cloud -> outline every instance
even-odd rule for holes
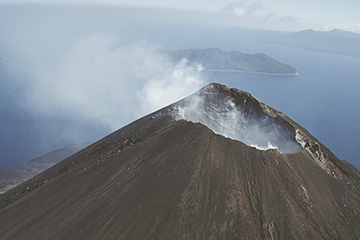
[[[24,69],[29,77],[26,84],[26,108],[36,115],[51,116],[61,115],[71,119],[79,119],[94,122],[115,130],[146,114],[156,110],[182,98],[198,90],[203,84],[200,66],[190,66],[185,59],[178,63],[174,63],[155,46],[144,41],[140,41],[130,45],[119,45],[119,39],[103,35],[96,34],[83,38],[76,42],[62,60],[45,68],[41,66],[34,65],[30,68]]]
[[[269,11],[271,7],[266,6],[261,3],[257,2],[251,2],[242,1],[231,3],[221,10],[218,14],[218,18],[226,24],[224,25],[228,25],[236,27],[258,28],[262,29],[283,30],[297,29],[301,29],[301,26],[299,26],[298,20],[292,16],[288,15],[282,15],[275,11]]]
[[[285,15],[285,16],[280,17],[280,22],[287,23],[291,23],[296,22],[296,19],[294,17],[289,15]]]
[[[280,124],[274,119],[265,114],[261,115],[251,113],[251,111],[246,113],[241,105],[236,103],[236,100],[229,96],[220,97],[212,92],[208,94],[206,92],[201,95],[192,95],[187,101],[177,108],[179,112],[179,119],[183,119],[194,122],[199,122],[211,129],[216,133],[232,139],[240,141],[250,146],[263,150],[276,148],[283,153],[299,151],[301,148],[300,144],[295,140],[291,132],[285,126]]]
[[[262,4],[258,2],[248,3],[244,2],[246,1],[243,1],[239,2],[235,2],[231,3],[227,6],[221,10],[221,12],[235,15],[236,16],[240,17],[248,15],[262,8]]]
[[[276,18],[277,13],[275,12],[271,12],[266,15],[268,16],[265,16],[263,22],[265,23],[274,19],[275,18]]]
[[[204,69],[199,65],[188,65],[188,61],[186,59],[182,59],[180,62],[168,69],[162,74],[158,75],[146,82],[144,89],[146,100],[144,108],[149,107],[145,105],[149,105],[153,107],[153,109],[157,109],[165,105],[176,101],[196,91],[200,88],[203,83],[201,72]]]
[[[279,13],[275,12],[270,12],[265,16],[263,21],[264,23],[281,24],[289,24],[294,23],[297,21],[295,17],[288,15],[280,15]]]
[[[246,15],[248,13],[246,9],[241,7],[236,7],[238,8],[234,8],[233,11],[234,14],[241,17],[242,16]]]

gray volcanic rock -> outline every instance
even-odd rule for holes
[[[49,168],[68,157],[84,148],[90,144],[88,143],[83,143],[81,144],[73,144],[41,155],[25,163],[10,167],[6,168],[0,168],[0,193],[3,193],[12,188],[29,179],[43,171]]]
[[[193,95],[134,122],[74,155],[19,186],[0,196],[0,239],[360,239],[360,173],[348,163],[341,161],[308,132],[285,115],[266,105],[247,93],[217,84],[211,84]],[[278,149],[261,150],[214,133],[210,128],[214,127],[215,131],[224,131],[222,127],[216,129],[213,123],[230,116],[234,108],[245,118],[243,122],[253,121],[261,125],[260,119],[270,118],[265,122],[278,127],[280,133],[293,145],[298,145],[294,152],[281,153]],[[195,123],[184,120],[191,117],[201,123]],[[267,131],[267,127],[260,127],[259,131]],[[243,130],[235,128],[241,136]]]
[[[205,69],[213,71],[236,71],[260,73],[264,74],[283,75],[293,75],[297,74],[296,68],[282,63],[264,54],[259,53],[255,54],[245,54],[238,51],[234,51],[226,52],[218,48],[209,48],[207,49],[187,49],[175,51],[168,51],[167,54],[175,61],[179,61],[183,59],[187,59],[190,63],[201,64]]]

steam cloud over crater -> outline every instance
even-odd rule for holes
[[[216,133],[232,139],[240,141],[248,145],[261,150],[272,149],[277,149],[282,153],[294,152],[300,150],[301,146],[295,139],[295,133],[293,128],[289,124],[279,120],[261,111],[256,111],[251,102],[255,99],[248,100],[244,99],[241,104],[238,99],[215,92],[214,92],[212,84],[202,90],[201,94],[195,94],[181,102],[181,104],[175,107],[178,111],[177,118],[189,121],[202,123],[208,127]]]
[[[199,89],[204,84],[201,74],[202,67],[188,63],[186,59],[175,63],[155,45],[142,41],[130,44],[122,44],[121,39],[101,34],[94,34],[82,38],[73,43],[69,51],[62,52],[61,57],[55,57],[44,64],[43,59],[34,59],[29,67],[24,68],[22,74],[27,75],[27,79],[19,81],[19,85],[24,85],[25,91],[24,107],[36,116],[52,117],[63,116],[68,119],[75,119],[79,121],[91,122],[105,127],[112,131],[142,116],[183,98]],[[31,55],[35,50],[24,51],[24,56]]]

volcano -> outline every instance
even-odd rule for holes
[[[59,149],[46,153],[35,158],[27,162],[21,164],[6,168],[0,168],[0,194],[5,192],[10,189],[18,185],[43,171],[61,161],[79,151],[89,145],[89,143],[82,143],[80,144],[75,144],[69,145]]]
[[[187,98],[146,116],[122,128],[4,194],[0,198],[0,239],[360,239],[360,172],[348,162],[340,160],[306,130],[284,114],[268,106],[248,93],[218,84],[210,84]]]

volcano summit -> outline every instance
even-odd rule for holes
[[[248,93],[216,84],[210,84],[193,95],[138,120],[115,132],[26,182],[0,196],[0,239],[360,239],[360,172],[346,161],[341,161],[307,131],[284,114],[266,105]]]

